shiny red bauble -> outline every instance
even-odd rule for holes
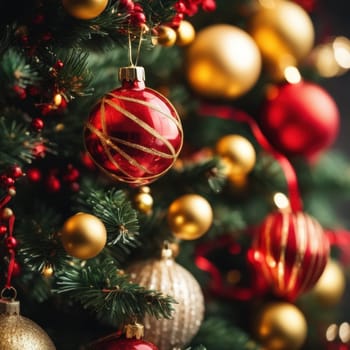
[[[336,138],[338,133],[339,123],[339,112],[336,104],[332,97],[319,85],[309,82],[301,81],[300,83],[294,84],[285,84],[279,87],[271,89],[268,95],[259,120],[261,129],[275,150],[287,156],[300,156],[309,160],[314,160],[321,153],[329,148]]]
[[[253,238],[251,251],[249,253],[251,262],[254,268],[265,280],[274,294],[287,300],[293,301],[299,296],[313,287],[323,272],[327,263],[329,255],[329,240],[318,221],[314,218],[303,212],[275,212],[268,215],[259,227]]]
[[[151,343],[141,339],[140,340],[136,339],[128,339],[124,337],[120,337],[122,338],[109,339],[109,340],[99,342],[98,345],[94,346],[92,350],[158,350],[158,347]]]
[[[104,96],[92,111],[86,124],[84,137],[86,149],[94,163],[101,169],[117,181],[128,183],[136,186],[151,183],[167,172],[173,165],[181,149],[183,141],[183,133],[180,119],[174,107],[164,96],[156,91],[146,87],[143,81],[131,81],[123,80],[122,86]]]

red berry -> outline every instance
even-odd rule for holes
[[[11,168],[10,173],[10,175],[15,178],[18,178],[22,176],[23,174],[23,172],[20,166],[16,165],[15,165]]]
[[[61,188],[61,184],[60,180],[56,177],[52,175],[51,175],[47,178],[46,182],[46,186],[48,191],[51,192],[58,192]]]
[[[29,168],[26,173],[29,180],[33,182],[39,182],[41,180],[42,176],[41,171],[39,169],[35,168]]]
[[[176,12],[179,13],[184,13],[186,11],[186,7],[184,3],[182,2],[184,1],[178,1],[175,5]]]
[[[13,178],[6,175],[1,175],[0,178],[0,182],[3,187],[6,187],[13,186],[15,181],[14,180]]]
[[[64,63],[60,60],[57,60],[55,64],[54,63],[54,68],[57,69],[62,69],[64,67]]]
[[[23,88],[17,85],[13,87],[13,89],[20,99],[22,99],[22,100],[26,98],[26,90]]]
[[[63,176],[63,180],[68,182],[72,182],[76,181],[79,177],[80,175],[79,171],[75,168],[74,169],[73,165],[69,164],[66,172]]]
[[[5,235],[3,234],[7,233],[7,227],[4,225],[0,225],[0,235]]]
[[[46,149],[45,145],[41,143],[37,144],[37,145],[33,147],[33,153],[35,157],[40,158],[40,157],[43,158],[45,157],[45,153]]]
[[[138,26],[143,24],[146,23],[146,17],[144,13],[142,12],[133,12],[131,16],[130,20],[133,25],[138,25]]]
[[[134,2],[131,0],[120,0],[119,5],[121,8],[125,9],[129,12],[133,10],[134,8]]]
[[[6,245],[8,249],[14,249],[16,248],[18,243],[15,237],[11,236],[10,236],[6,238]]]

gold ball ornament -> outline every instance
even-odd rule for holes
[[[274,79],[281,80],[284,76],[284,70],[289,66],[297,66],[299,62],[309,54],[314,44],[314,39],[315,35],[313,23],[307,12],[299,5],[292,1],[282,0],[267,1],[265,6],[261,5],[256,12],[249,20],[248,31],[255,41],[261,52],[263,58]]]
[[[339,36],[324,43],[320,44],[313,48],[308,58],[308,63],[312,65],[320,76],[325,78],[329,78],[342,75],[348,71],[350,67],[350,41],[347,37]]]
[[[108,0],[62,0],[63,7],[69,15],[78,19],[85,20],[90,20],[95,18],[99,16],[106,8],[108,4]]]
[[[204,299],[201,288],[191,273],[174,261],[170,249],[164,249],[161,259],[152,259],[135,263],[126,270],[126,273],[130,275],[132,281],[148,289],[159,291],[165,295],[172,296],[177,302],[174,306],[174,311],[171,319],[157,319],[147,315],[143,321],[145,329],[144,339],[153,343],[161,350],[183,349],[188,344],[198,331],[204,316]]]
[[[256,339],[264,349],[271,350],[297,350],[301,348],[305,341],[307,334],[307,325],[305,317],[299,309],[293,304],[286,302],[272,302],[263,306],[254,317],[253,332]]]
[[[31,350],[35,349],[46,350],[56,350],[55,346],[52,341],[43,329],[37,324],[28,318],[21,316],[19,311],[20,306],[18,301],[1,300],[0,301],[0,349],[7,350]]]
[[[333,259],[329,259],[324,271],[314,287],[311,292],[310,292],[312,296],[316,298],[317,302],[323,306],[329,307],[337,305],[340,302],[345,290],[346,281],[344,271],[340,265],[337,261]]]
[[[261,68],[261,54],[256,44],[250,35],[240,28],[226,24],[216,24],[206,27],[198,32],[193,42],[188,46],[187,53],[186,76],[190,86],[195,92],[204,97],[214,99],[234,99],[240,97],[251,89],[255,84],[260,76]]]
[[[176,31],[172,28],[168,26],[164,25],[161,25],[157,30],[157,35],[155,39],[155,43],[161,45],[161,46],[170,47],[174,45],[176,41],[177,37]]]
[[[77,213],[66,220],[61,231],[61,240],[64,248],[69,255],[81,259],[89,259],[98,255],[103,249],[107,240],[107,234],[106,229],[102,221],[95,216],[87,213]]]
[[[256,153],[254,148],[250,141],[244,137],[240,135],[234,134],[229,134],[231,135],[226,135],[219,139],[215,146],[215,150],[216,154],[222,158],[227,169],[227,173],[235,178],[240,175],[245,175],[249,173],[254,167],[256,162]]]
[[[213,223],[213,211],[211,206],[205,198],[196,194],[185,194],[172,202],[168,209],[167,217],[167,221],[172,232],[176,238],[184,240],[193,240],[198,238],[205,234]]]
[[[195,37],[195,30],[193,26],[189,21],[183,20],[182,19],[179,26],[176,30],[176,40],[175,44],[179,46],[186,46],[192,43]]]
[[[150,192],[151,192],[150,188],[147,186],[142,186],[139,190],[139,192],[135,195],[134,200],[137,209],[141,212],[145,214],[149,214],[152,212],[153,204],[153,198]]]

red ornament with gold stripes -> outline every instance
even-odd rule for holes
[[[119,72],[119,76],[122,86],[105,95],[93,109],[86,124],[84,135],[85,147],[91,158],[99,168],[116,180],[137,186],[148,184],[156,180],[170,169],[175,162],[181,150],[183,142],[183,133],[181,121],[176,110],[167,98],[158,92],[145,86],[144,79],[144,67],[130,66],[132,67],[122,67]]]
[[[329,241],[318,221],[304,212],[281,212],[270,213],[262,223],[253,238],[252,247],[249,253],[249,258],[255,270],[262,275],[274,294],[287,300],[293,301],[303,293],[311,289],[316,283],[323,272],[327,263],[329,255]]]

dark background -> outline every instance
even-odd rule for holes
[[[327,36],[344,36],[350,39],[350,0],[318,0],[314,15],[316,31],[316,40],[319,41],[323,40]],[[323,84],[327,90],[337,102],[341,117],[341,126],[339,132],[339,136],[335,143],[334,147],[339,148],[350,156],[350,71],[339,77],[327,79],[323,82]]]
[[[321,40],[325,35],[344,36],[350,39],[350,0],[318,0],[318,7],[316,12],[317,18],[315,16],[315,25],[317,36],[317,40]],[[340,113],[341,118],[340,123],[339,135],[333,147],[339,149],[350,159],[350,71],[339,77],[327,79],[323,82],[323,85],[337,103]],[[341,311],[341,317],[345,322],[349,322],[350,308],[349,298],[350,296],[350,280],[348,268],[346,268],[347,285],[343,300],[339,308]],[[350,200],[340,206],[339,210],[342,217],[350,224]],[[350,176],[350,169],[348,174],[344,174],[344,176]]]

